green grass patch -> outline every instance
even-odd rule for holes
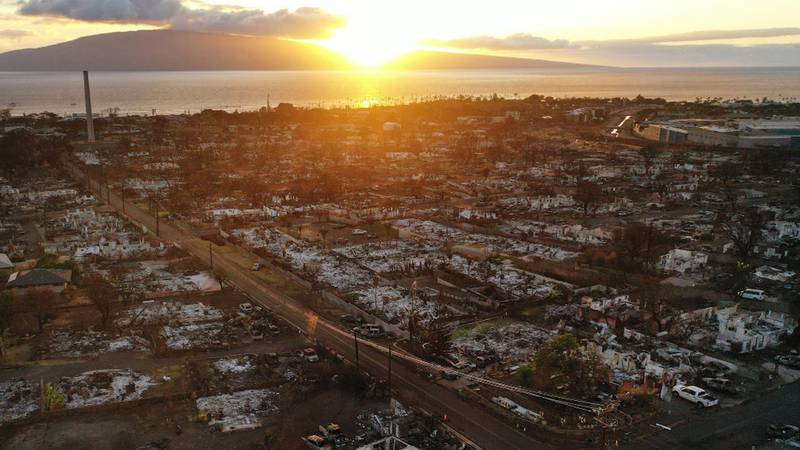
[[[183,376],[184,372],[183,364],[172,364],[174,365],[162,366],[157,368],[154,372],[154,377],[163,380],[163,376],[167,376],[173,380]]]
[[[55,366],[68,365],[87,362],[87,360],[83,359],[46,359],[42,360],[31,361],[31,365],[44,367]]]
[[[507,325],[513,322],[511,319],[502,318],[504,319],[497,319],[479,323],[462,326],[452,331],[450,335],[452,339],[474,335],[482,335],[495,328]]]
[[[70,270],[74,267],[71,261],[58,262],[60,258],[58,255],[50,254],[46,254],[38,260],[36,266],[37,268],[46,269],[53,269]]]
[[[24,344],[9,346],[4,349],[5,353],[3,362],[11,364],[21,363],[25,363],[31,360],[32,354],[32,347],[26,343]]]

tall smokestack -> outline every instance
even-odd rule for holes
[[[87,138],[88,142],[95,142],[95,137],[93,125],[93,119],[91,101],[88,71],[83,71],[83,75],[85,96],[86,117],[87,123]]]

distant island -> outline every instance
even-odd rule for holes
[[[0,71],[71,71],[84,70],[107,71],[229,70],[339,70],[354,67],[345,57],[318,45],[272,38],[169,30],[143,30],[139,31],[98,34],[40,48],[16,50],[0,54]],[[428,51],[418,51],[403,56],[387,66],[395,69],[418,70],[553,68],[558,69],[587,68],[593,66],[544,60]]]

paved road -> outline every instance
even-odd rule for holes
[[[448,418],[448,424],[483,449],[542,449],[559,448],[557,436],[548,435],[537,429],[528,433],[538,432],[536,437],[518,430],[479,406],[461,398],[454,392],[430,381],[412,369],[395,360],[392,366],[392,388],[399,393],[401,399],[420,406],[435,416]],[[351,361],[355,361],[354,342],[351,335],[323,319],[303,304],[272,289],[263,274],[250,271],[249,267],[256,259],[249,261],[233,258],[225,252],[214,251],[215,245],[200,239],[162,220],[159,227],[159,235],[161,239],[174,242],[186,251],[206,263],[213,263],[213,268],[254,301],[270,309],[315,340],[336,351]],[[359,358],[361,367],[378,377],[387,378],[388,359],[386,349],[359,345]],[[152,233],[156,229],[154,217],[127,201],[124,207],[125,215],[134,222],[146,225]],[[110,196],[110,205],[122,213],[123,204],[120,198],[112,192]],[[74,165],[65,164],[75,178],[85,183],[83,175]],[[104,188],[100,196],[100,186],[92,182],[92,189],[98,197],[104,200],[109,197]]]
[[[773,423],[800,424],[800,382],[796,382],[772,391],[735,407],[713,411],[695,410],[689,420],[670,431],[659,431],[639,442],[632,443],[623,448],[632,450],[669,449],[717,449],[722,450],[749,449],[766,441],[766,428]]]

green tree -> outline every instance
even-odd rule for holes
[[[596,383],[594,370],[597,363],[596,358],[586,358],[580,350],[580,345],[576,337],[570,334],[564,334],[553,339],[541,347],[536,353],[534,357],[537,372],[541,375],[540,380],[549,380],[551,375],[560,375],[568,380],[569,389],[574,394],[581,396],[586,396],[590,394]]]
[[[528,386],[531,385],[533,378],[533,374],[534,372],[530,365],[524,364],[519,367],[517,374],[517,378],[520,384],[524,386]]]
[[[62,408],[64,403],[64,399],[62,394],[50,383],[47,383],[45,386],[43,396],[44,403],[43,408],[48,411],[57,410]]]

